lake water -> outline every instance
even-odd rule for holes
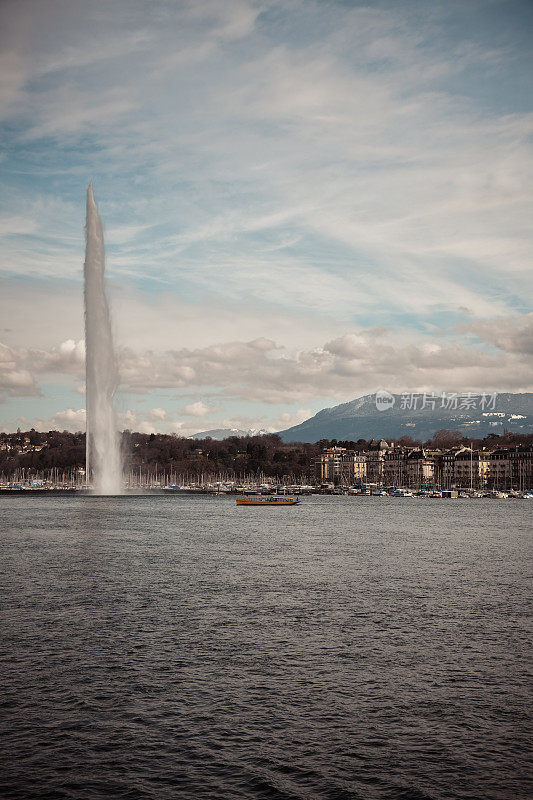
[[[516,500],[457,500],[309,497],[296,507],[251,509],[224,497],[15,497],[0,497],[2,620],[0,705],[2,722],[0,795],[4,798],[94,798],[214,798],[317,799],[490,800],[532,797],[528,776],[530,613],[531,502]]]

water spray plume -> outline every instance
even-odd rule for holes
[[[86,219],[86,250],[84,268],[84,282],[86,362],[86,413],[87,424],[86,481],[92,480],[93,493],[107,495],[122,493],[122,463],[114,402],[114,395],[118,385],[118,373],[113,343],[110,314],[105,289],[105,252],[103,232],[97,205],[94,199],[92,183],[90,183],[87,192]]]

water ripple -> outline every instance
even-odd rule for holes
[[[2,642],[0,646],[2,741],[2,798],[9,800],[58,799],[77,800],[203,798],[210,800],[522,800],[532,795],[529,768],[530,602],[527,562],[531,544],[526,504],[481,501],[428,504],[414,499],[385,504],[378,498],[311,498],[284,514],[238,508],[227,498],[37,498],[2,498]]]

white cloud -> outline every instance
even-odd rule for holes
[[[286,412],[282,413],[279,417],[269,422],[269,431],[275,431],[280,430],[294,426],[310,418],[313,414],[312,409],[308,408],[307,409],[301,408],[294,413]]]
[[[383,385],[400,390],[449,389],[485,389],[496,387],[502,390],[524,390],[533,385],[533,365],[520,354],[481,346],[466,346],[429,337],[417,342],[395,342],[394,337],[370,330],[339,337],[318,348],[289,353],[278,350],[274,342],[232,342],[205,348],[138,355],[130,351],[125,352],[121,363],[124,385],[131,390],[144,391],[151,388],[219,387],[225,395],[269,403],[292,403],[322,396],[350,398]],[[186,407],[185,414],[205,415],[207,408],[201,401]]]
[[[120,427],[124,429],[135,429],[137,422],[137,411],[133,409],[129,409],[124,412],[119,412],[117,415]]]
[[[460,330],[473,333],[483,341],[491,343],[504,352],[528,356],[533,355],[533,313],[517,318],[511,317],[467,323],[460,326]]]
[[[158,432],[157,427],[152,423],[145,421],[141,421],[137,427],[137,430],[141,433],[150,434]]]
[[[48,419],[35,419],[31,422],[25,420],[27,428],[33,427],[39,431],[59,430],[61,431],[65,430],[72,432],[85,431],[86,419],[86,413],[85,409],[78,409],[68,408],[68,409],[57,412]]]
[[[191,404],[186,405],[183,409],[182,413],[188,416],[203,417],[207,415],[210,411],[210,407],[200,400],[196,402]]]
[[[166,410],[159,407],[151,409],[148,413],[149,418],[154,421],[158,421],[166,419],[167,414]]]
[[[13,397],[22,396],[39,396],[40,390],[34,377],[27,368],[22,367],[19,355],[16,351],[4,345],[0,344],[0,403],[7,396]]]
[[[491,324],[471,323],[461,327],[487,342],[463,343],[429,335],[415,339],[396,335],[382,328],[365,329],[330,340],[320,347],[287,352],[272,340],[261,338],[245,342],[235,341],[193,349],[137,352],[130,349],[119,350],[118,359],[122,391],[141,394],[163,389],[190,390],[202,388],[214,397],[224,397],[271,404],[308,402],[322,397],[346,399],[375,390],[377,386],[386,386],[390,390],[474,390],[527,391],[533,387],[533,364],[531,358],[531,314],[515,318],[496,319]],[[56,382],[59,375],[78,377],[83,370],[83,343],[71,340],[49,350],[0,348],[0,389],[11,396],[31,396],[40,392],[36,376]],[[212,414],[215,408],[202,399],[183,406],[181,413],[186,416],[202,418]],[[166,420],[166,410],[159,406],[146,413],[144,422],[151,423]]]

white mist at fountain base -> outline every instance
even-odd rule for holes
[[[85,333],[86,353],[86,480],[95,494],[110,495],[122,493],[122,479],[123,471],[114,401],[114,396],[118,383],[118,372],[113,343],[110,314],[105,289],[105,250],[102,226],[91,183],[87,190],[86,225],[86,250],[84,268]]]

